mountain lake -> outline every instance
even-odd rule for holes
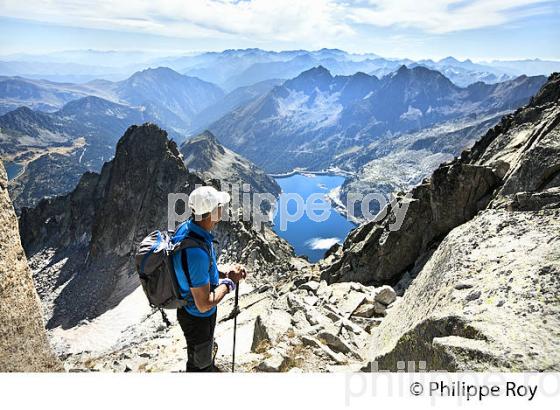
[[[20,164],[6,161],[4,164],[5,169],[6,169],[8,180],[10,180],[16,177],[21,171],[24,165]]]
[[[312,263],[322,258],[327,250],[336,243],[342,243],[349,232],[356,226],[333,208],[330,201],[325,196],[332,190],[341,186],[346,177],[335,175],[303,174],[295,174],[285,177],[275,177],[276,181],[282,189],[274,214],[274,231],[293,246],[297,255],[306,255]],[[294,217],[290,218],[282,217],[282,215],[296,215],[298,208],[298,204],[295,199],[290,199],[295,194],[299,195],[302,199],[300,207],[302,215],[298,218]],[[315,210],[313,213],[309,212],[311,208]],[[313,214],[321,217],[319,218],[313,217]],[[284,219],[284,226],[281,224]]]

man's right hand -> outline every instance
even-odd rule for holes
[[[237,264],[233,266],[233,267],[228,273],[227,277],[234,281],[236,283],[238,283],[241,279],[245,279],[247,276],[247,272],[245,268],[241,265]]]

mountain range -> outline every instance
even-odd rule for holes
[[[288,172],[296,168],[315,170],[325,169],[332,165],[338,157],[366,149],[369,144],[380,139],[391,139],[391,135],[418,130],[440,122],[514,109],[528,100],[546,80],[543,76],[531,77],[523,76],[497,84],[475,83],[465,88],[458,87],[439,72],[422,67],[409,68],[402,66],[395,72],[379,79],[364,73],[358,73],[348,76],[333,76],[325,67],[317,66],[274,88],[267,94],[231,112],[207,127],[224,145],[246,157],[269,172],[278,173]]]
[[[466,86],[477,81],[500,82],[523,74],[530,75],[547,75],[560,69],[559,62],[535,59],[531,60],[505,61],[498,60],[473,63],[468,59],[460,61],[452,57],[443,58],[437,61],[429,60],[414,61],[407,58],[384,58],[373,53],[355,54],[336,49],[271,51],[256,48],[230,49],[219,52],[192,52],[165,56],[164,52],[78,50],[44,54],[31,55],[21,54],[6,56],[0,63],[0,75],[17,76],[63,82],[85,82],[97,79],[116,81],[124,80],[134,73],[148,67],[167,66],[176,71],[214,83],[227,91],[231,91],[237,87],[251,85],[256,82],[271,79],[291,79],[301,72],[322,64],[334,74],[343,75],[350,75],[360,71],[380,77],[393,71],[403,64],[407,65],[418,64],[439,70],[459,86]]]
[[[409,68],[405,66],[381,78],[360,72],[347,76],[331,74],[325,67],[317,66],[289,80],[267,80],[236,89],[226,95],[217,85],[180,74],[168,68],[147,69],[119,82],[98,80],[83,84],[58,84],[46,81],[11,78],[2,78],[5,107],[21,106],[0,116],[0,148],[3,159],[23,166],[21,173],[10,185],[16,209],[36,204],[42,197],[66,193],[75,186],[84,171],[100,171],[103,162],[112,157],[117,139],[129,125],[150,121],[168,129],[171,136],[179,142],[208,129],[226,147],[243,156],[268,172],[284,173],[297,168],[321,170],[333,167],[342,168],[357,176],[365,164],[396,150],[394,135],[414,133],[408,140],[411,145],[416,139],[426,139],[415,131],[440,125],[439,130],[455,130],[454,144],[446,143],[447,155],[453,155],[469,144],[468,138],[461,140],[459,130],[492,125],[489,119],[519,106],[543,83],[544,77],[520,77],[497,84],[475,83],[465,88],[458,87],[439,72],[420,66]],[[442,157],[436,155],[408,180],[406,186],[410,186],[429,173]],[[384,192],[391,192],[396,185],[380,181]],[[361,188],[349,181],[341,192],[344,200],[349,187]],[[431,144],[433,153],[438,155],[439,144]],[[341,53],[323,51],[321,55],[336,55]]]

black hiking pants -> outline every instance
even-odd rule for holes
[[[187,359],[186,372],[210,372],[215,371],[213,354],[214,342],[214,331],[216,323],[217,311],[212,315],[208,317],[200,317],[189,314],[184,308],[177,309],[177,318],[185,337],[187,345]]]

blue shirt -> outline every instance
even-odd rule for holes
[[[210,316],[216,312],[217,308],[216,306],[205,312],[199,311],[194,301],[187,278],[182,266],[181,257],[181,252],[186,252],[188,271],[193,288],[200,287],[210,283],[210,288],[213,289],[218,285],[219,275],[213,243],[213,235],[198,225],[191,219],[189,219],[178,227],[172,241],[175,243],[180,241],[186,237],[189,232],[193,232],[203,238],[211,251],[212,265],[209,270],[210,260],[205,250],[201,248],[191,248],[185,249],[173,256],[173,262],[182,296],[186,299],[187,303],[184,308],[189,313],[195,316],[206,317]]]

